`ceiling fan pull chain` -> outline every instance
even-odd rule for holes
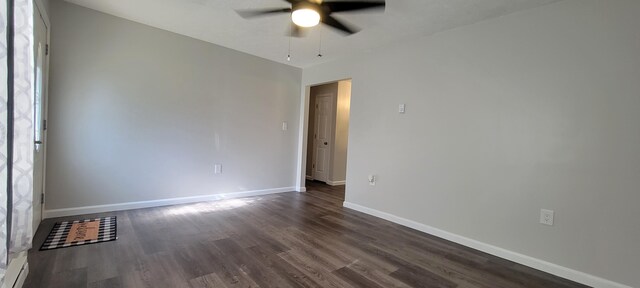
[[[293,23],[289,22],[290,34],[288,38],[288,50],[287,61],[291,61],[291,40],[293,32],[293,29],[292,24]]]
[[[316,56],[321,57],[323,56],[321,52],[322,46],[322,27],[318,27],[320,36],[319,39],[319,44],[318,55]]]

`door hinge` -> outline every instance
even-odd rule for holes
[[[45,194],[43,193],[41,193],[41,204],[44,204],[45,202]]]
[[[47,130],[47,120],[45,120],[47,119],[43,120],[43,130]]]
[[[46,44],[45,47],[45,55],[49,55],[49,44]]]
[[[312,164],[312,168],[315,168],[315,164]]]

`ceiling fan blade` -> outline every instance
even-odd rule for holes
[[[340,12],[360,10],[377,8],[378,9],[385,9],[385,1],[335,1],[333,2],[323,2],[321,5],[324,7],[328,8],[330,12]]]
[[[328,15],[326,15],[322,18],[321,22],[336,29],[342,32],[350,35],[356,33],[360,30],[359,29],[340,21],[333,17]]]
[[[274,14],[285,13],[291,13],[292,9],[290,8],[279,8],[275,9],[263,9],[253,10],[255,9],[236,10],[236,13],[241,16],[241,17],[246,19],[249,18],[253,18],[262,16],[266,16]]]

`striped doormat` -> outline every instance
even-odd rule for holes
[[[115,215],[109,217],[105,217],[90,219],[70,221],[60,222],[56,223],[45,241],[39,250],[47,250],[91,244],[117,240],[117,220]]]

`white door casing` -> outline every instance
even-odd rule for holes
[[[34,145],[33,198],[33,233],[35,234],[42,219],[42,210],[43,210],[46,149],[46,119],[47,106],[48,60],[48,42],[49,34],[47,17],[42,14],[38,1],[36,1],[34,16],[34,45],[35,83],[34,87],[35,91],[34,96]]]

